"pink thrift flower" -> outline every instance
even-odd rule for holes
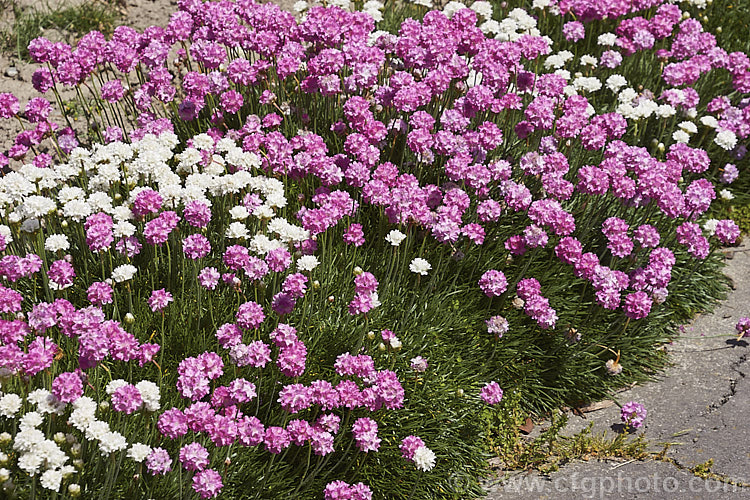
[[[377,423],[373,420],[367,417],[357,418],[352,426],[352,432],[357,446],[362,452],[378,451],[381,441],[381,439],[377,436],[378,428]]]
[[[220,274],[216,268],[212,267],[207,267],[202,269],[198,276],[199,283],[203,287],[210,290],[214,290],[218,284],[220,278]]]
[[[479,285],[486,296],[490,297],[502,295],[507,289],[507,281],[505,276],[501,271],[493,270],[487,270],[482,276],[479,281]]]
[[[154,312],[163,310],[169,303],[173,301],[173,297],[171,293],[168,292],[164,289],[161,289],[152,291],[151,297],[147,300],[150,307]]]
[[[265,319],[265,315],[261,306],[253,301],[248,301],[239,306],[236,316],[236,323],[242,328],[246,330],[250,330],[258,328]]]
[[[193,260],[205,257],[211,252],[211,245],[208,239],[204,236],[200,234],[193,234],[183,239],[183,251],[187,257]]]
[[[744,337],[750,337],[750,317],[742,317],[737,323],[735,327],[739,334]]]
[[[404,438],[401,443],[399,447],[404,458],[412,462],[414,454],[418,448],[425,446],[424,442],[421,438],[411,435]]]
[[[209,452],[199,443],[193,442],[182,447],[179,453],[179,459],[185,469],[196,471],[202,471],[209,465]]]
[[[168,452],[162,448],[153,448],[151,452],[146,459],[147,468],[152,475],[165,474],[171,470],[172,459],[169,456]]]
[[[639,428],[643,425],[647,412],[645,408],[642,404],[631,401],[622,406],[621,411],[621,419],[626,425],[635,429]]]
[[[266,255],[265,260],[271,270],[275,272],[282,272],[288,268],[291,262],[291,255],[285,248],[277,248],[269,251]]]
[[[362,246],[365,242],[362,224],[351,224],[345,233],[343,237],[344,241],[348,244],[357,247]]]
[[[221,475],[216,471],[212,469],[207,469],[196,474],[193,478],[193,489],[199,494],[202,499],[215,498],[219,493],[223,487]]]
[[[112,405],[115,410],[126,414],[130,414],[140,409],[143,405],[143,400],[140,392],[133,384],[127,384],[117,389],[112,395]]]
[[[96,282],[91,284],[87,291],[87,298],[93,305],[99,307],[113,302],[113,289],[107,282]]]
[[[483,401],[489,405],[494,405],[499,404],[503,396],[503,392],[498,383],[494,381],[488,383],[484,386],[480,392],[480,396]]]
[[[79,375],[74,372],[67,372],[59,374],[52,383],[51,393],[60,401],[67,403],[71,403],[75,401],[83,395],[83,384]]]

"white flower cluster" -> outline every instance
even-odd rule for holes
[[[13,450],[19,453],[17,464],[19,468],[31,476],[38,475],[41,471],[40,483],[44,488],[58,492],[63,478],[75,473],[75,467],[66,464],[69,459],[66,453],[59,447],[55,441],[46,438],[43,432],[37,428],[44,422],[43,414],[33,411],[25,414],[19,419],[18,430],[13,441]]]
[[[225,196],[246,190],[256,194],[261,202],[251,209],[243,204],[235,206],[228,213],[232,220],[225,232],[227,239],[248,240],[248,247],[261,256],[273,249],[292,245],[310,238],[308,231],[277,216],[277,211],[287,206],[283,183],[278,179],[253,175],[250,170],[261,167],[260,158],[254,153],[243,151],[233,140],[226,138],[216,141],[207,134],[198,134],[189,142],[190,146],[177,156],[172,153],[178,143],[175,134],[163,133],[159,137],[148,135],[130,145],[119,142],[97,144],[90,150],[78,147],[71,152],[68,163],[41,170],[29,164],[0,178],[0,208],[10,213],[10,222],[22,223],[22,229],[31,232],[39,228],[44,218],[52,214],[79,223],[92,214],[101,211],[111,215],[115,222],[113,230],[115,238],[135,236],[137,231],[131,206],[146,183],[158,191],[165,207],[172,208],[197,200],[211,207],[209,196]],[[64,234],[52,234],[45,240],[45,250],[54,253],[69,250],[70,243]],[[132,279],[138,269],[130,265],[123,265],[113,269],[112,278],[118,284]],[[124,200],[118,195],[111,197],[108,192],[117,181],[129,185],[129,196]],[[267,233],[253,235],[250,229],[251,216],[267,222]],[[88,177],[89,192],[69,182],[83,174]],[[54,190],[51,196],[37,196],[37,184]],[[13,240],[8,226],[0,226],[0,232],[8,244]],[[379,2],[372,0],[368,4],[374,8],[383,8]]]
[[[72,403],[74,409],[69,418],[68,423],[80,431],[83,432],[87,440],[94,440],[99,441],[99,448],[102,455],[107,456],[114,452],[124,450],[128,445],[127,441],[123,435],[115,431],[111,431],[110,427],[108,423],[96,419],[96,414],[97,404],[94,400],[87,396],[82,396]]]
[[[490,17],[485,17],[486,20],[479,27],[482,32],[499,40],[504,41],[515,41],[523,35],[540,36],[540,32],[537,28],[537,21],[524,10],[520,8],[515,8],[509,12],[508,16],[499,22],[495,21]],[[477,8],[484,11],[488,10],[483,6]],[[483,16],[482,12],[476,11],[481,16]],[[450,2],[446,7],[451,4],[456,2]]]

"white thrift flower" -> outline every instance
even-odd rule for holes
[[[407,236],[398,230],[391,230],[385,238],[387,242],[396,247],[399,246],[406,237]]]
[[[736,146],[737,142],[737,138],[734,132],[727,130],[721,130],[716,136],[714,140],[716,144],[725,150],[731,150]]]
[[[579,60],[581,66],[586,66],[597,67],[598,63],[598,62],[597,58],[591,55],[587,54],[582,56],[581,55],[580,62]]]
[[[443,7],[443,12],[448,18],[452,18],[453,14],[458,11],[467,7],[464,4],[456,1],[451,1]]]
[[[0,398],[0,416],[3,416],[9,418],[13,417],[21,408],[22,400],[17,394],[13,393],[9,393],[4,395]]]
[[[491,19],[482,23],[479,27],[482,32],[486,34],[490,34],[494,35],[500,33],[500,25],[496,20]]]
[[[243,205],[239,205],[232,208],[229,212],[233,220],[245,220],[250,215],[247,209]]]
[[[428,261],[424,259],[420,258],[416,258],[411,261],[409,267],[410,271],[422,275],[427,275],[429,270],[432,268]]]
[[[253,215],[258,218],[263,219],[272,219],[275,214],[272,208],[268,204],[264,204],[257,207],[253,210]]]
[[[683,130],[676,130],[672,135],[673,140],[674,140],[679,143],[688,143],[690,138],[689,134]]]
[[[622,75],[616,74],[612,74],[605,82],[606,86],[609,90],[613,92],[617,92],[623,87],[627,85],[627,81]],[[630,102],[636,96],[634,95],[628,99],[620,99],[621,102]],[[635,94],[634,90],[632,94]]]
[[[655,112],[656,116],[660,118],[668,118],[676,114],[676,109],[672,106],[668,104],[659,105]],[[682,122],[685,123],[691,123],[689,122]]]
[[[4,225],[0,225],[0,236],[2,236],[7,244],[13,242],[12,234],[10,228],[6,225],[2,224]]]
[[[718,120],[714,117],[709,115],[701,118],[700,121],[704,126],[711,128],[717,128],[718,126]]]
[[[54,200],[43,196],[33,195],[25,198],[24,200],[23,209],[27,216],[36,218],[40,218],[56,210],[57,206]]]
[[[428,471],[435,467],[436,457],[434,452],[425,446],[421,446],[415,451],[413,456],[413,460],[417,468],[422,471]]]
[[[82,200],[86,198],[86,193],[82,188],[75,186],[63,186],[58,192],[57,196],[58,200],[61,204],[65,204],[71,201],[76,200]]]
[[[719,196],[724,200],[730,201],[734,199],[734,195],[728,190],[727,189],[723,189],[719,192]]]
[[[574,87],[578,90],[583,90],[587,92],[594,92],[601,89],[602,85],[601,81],[595,77],[577,77],[573,82]]]
[[[306,255],[299,258],[296,263],[297,269],[301,271],[311,271],[319,265],[319,261],[316,256],[310,255]]]
[[[604,33],[598,36],[597,42],[599,45],[608,46],[612,46],[616,44],[617,36],[613,33]]]
[[[134,385],[140,392],[143,402],[145,410],[152,412],[156,411],[160,409],[160,394],[159,387],[151,381],[143,380]]]
[[[470,9],[476,12],[478,16],[479,16],[485,19],[492,19],[493,9],[491,3],[483,0],[478,0],[471,5]]]
[[[104,212],[111,215],[114,210],[112,203],[112,199],[107,193],[103,192],[95,192],[90,195],[87,201],[91,205],[94,210]]]
[[[30,453],[23,453],[18,459],[17,464],[19,468],[25,472],[30,475],[36,475],[41,467],[43,462],[43,458],[37,454],[29,452]]]
[[[214,141],[212,137],[205,133],[196,135],[192,138],[193,142],[193,147],[199,150],[204,150],[211,149],[214,145]]]
[[[151,453],[151,447],[142,443],[134,443],[128,451],[127,456],[135,461],[135,462],[140,463],[144,461],[147,456]]]
[[[107,456],[112,453],[120,451],[126,448],[128,443],[124,436],[117,432],[109,432],[100,439],[100,450],[103,455]]]
[[[113,230],[113,234],[115,238],[129,237],[134,235],[137,229],[133,224],[125,220],[115,223]]]
[[[62,211],[63,216],[71,218],[75,221],[79,222],[92,214],[92,208],[85,200],[75,199],[64,204]]]
[[[120,205],[115,208],[112,215],[115,221],[123,221],[130,220],[134,218],[132,211],[128,206],[124,205]]]
[[[247,228],[244,223],[238,222],[234,222],[229,225],[225,234],[226,237],[232,239],[244,239],[248,237],[249,233]]]
[[[58,491],[60,487],[63,478],[60,469],[48,469],[42,474],[40,478],[40,482],[41,486],[47,489],[54,491]]]
[[[293,6],[293,10],[298,13],[304,12],[309,7],[307,2],[303,0],[298,0],[300,1],[295,2]]]
[[[37,412],[33,411],[32,412],[28,412],[21,417],[19,423],[19,428],[23,430],[25,429],[36,428],[40,426],[43,422],[43,418],[41,414]]]
[[[53,252],[64,251],[70,249],[70,244],[67,236],[62,234],[54,234],[47,237],[44,247],[46,251]]]
[[[132,279],[137,271],[137,269],[134,265],[125,264],[117,267],[113,270],[112,274],[112,278],[116,283],[120,283]]]
[[[689,134],[692,134],[697,133],[697,129],[696,125],[692,122],[687,121],[683,121],[678,124],[678,127],[683,130]]]

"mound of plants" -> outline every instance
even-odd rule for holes
[[[668,362],[663,349],[678,325],[725,292],[717,248],[737,242],[740,228],[731,220],[711,215],[726,212],[748,183],[744,157],[749,128],[750,59],[742,52],[726,52],[696,18],[701,6],[646,0],[633,2],[539,1],[524,7],[480,1],[433,8],[427,1],[297,6],[299,18],[270,3],[182,0],[168,25],[139,32],[120,25],[109,39],[94,30],[72,47],[37,37],[27,49],[39,66],[32,81],[41,95],[21,104],[11,93],[0,94],[0,118],[19,121],[24,129],[0,160],[7,172],[0,180],[0,371],[0,479],[5,495],[17,498],[334,498],[476,498],[490,452],[487,439],[508,412],[543,412],[608,396],[613,389],[651,378]],[[74,107],[86,121],[74,121],[67,111]]]

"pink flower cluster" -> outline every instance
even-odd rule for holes
[[[326,485],[324,492],[324,500],[372,500],[373,494],[369,487],[360,482],[356,484],[351,485],[343,481],[334,481]]]
[[[541,295],[541,286],[537,279],[532,278],[528,278],[520,281],[517,286],[517,291],[518,297],[524,301],[524,310],[526,314],[536,321],[539,326],[544,329],[554,328],[557,319],[557,315],[555,310],[549,306],[549,300]]]
[[[355,277],[355,295],[348,307],[350,315],[365,314],[378,305],[377,298],[377,292],[378,282],[374,275],[368,272],[363,272]]]

